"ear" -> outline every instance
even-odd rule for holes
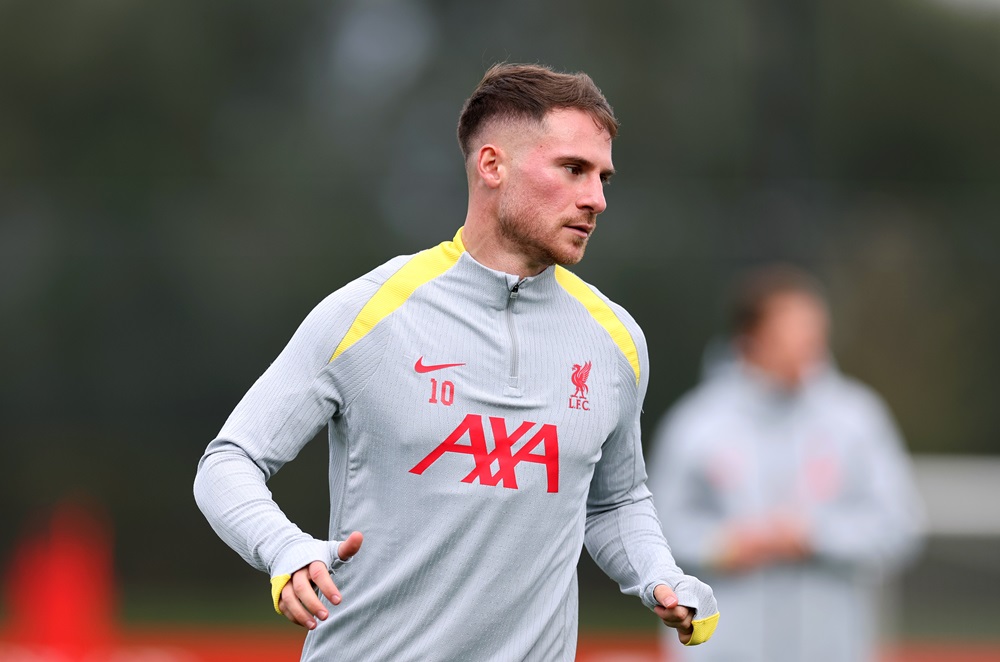
[[[503,164],[503,153],[501,149],[491,144],[484,144],[478,151],[476,157],[476,171],[479,177],[488,188],[494,189],[499,187],[504,176],[505,167]]]

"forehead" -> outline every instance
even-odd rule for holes
[[[611,153],[612,139],[608,131],[596,121],[592,115],[579,109],[557,109],[548,112],[539,126],[535,144],[539,150],[547,153],[554,152],[567,152],[580,155],[600,163],[602,167],[611,165]]]
[[[766,300],[762,309],[764,319],[777,320],[786,320],[792,318],[799,320],[804,318],[821,322],[826,318],[826,308],[823,302],[809,293],[796,291],[774,293]]]

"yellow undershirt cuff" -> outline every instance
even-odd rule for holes
[[[279,603],[281,592],[291,578],[291,574],[284,574],[271,578],[271,592],[274,609],[279,615],[283,615],[279,608]]]
[[[694,646],[705,642],[712,636],[716,628],[720,614],[717,611],[714,615],[701,619],[692,621],[693,631],[691,638],[685,646]]]

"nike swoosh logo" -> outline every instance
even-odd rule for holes
[[[457,367],[467,365],[464,363],[450,363],[431,365],[424,365],[422,355],[417,361],[414,366],[415,372],[422,374],[448,368]]]

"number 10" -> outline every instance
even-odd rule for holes
[[[454,399],[455,385],[450,381],[445,381],[441,383],[440,396],[440,402],[446,406],[452,406]],[[436,379],[431,378],[432,393],[428,402],[434,404],[438,403],[438,383]]]

